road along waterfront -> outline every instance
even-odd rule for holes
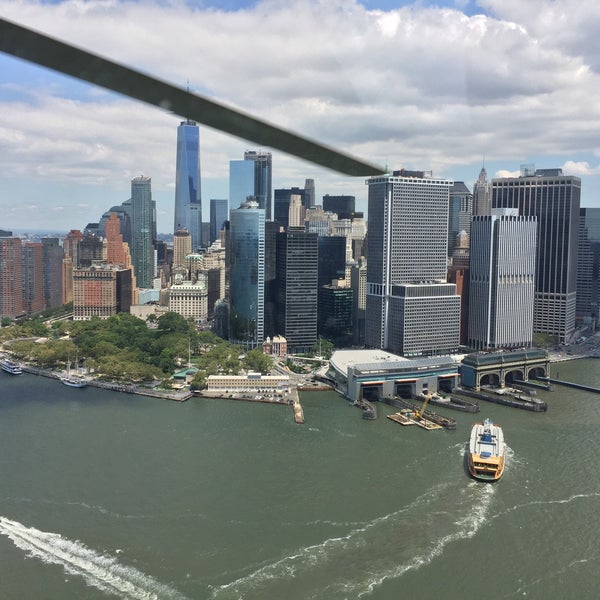
[[[596,598],[600,583],[600,547],[597,517],[600,506],[600,471],[596,465],[600,449],[600,395],[556,386],[554,392],[537,392],[549,411],[537,413],[482,402],[478,415],[447,411],[458,422],[455,431],[401,428],[384,417],[397,409],[379,403],[377,421],[361,419],[361,411],[333,392],[300,393],[306,422],[300,428],[280,406],[198,398],[179,403],[92,388],[70,389],[53,380],[29,375],[13,377],[0,372],[0,476],[0,577],[3,598],[126,598],[253,599],[432,598]],[[509,448],[507,469],[501,481],[492,485],[474,482],[466,475],[463,452],[473,420],[490,417],[503,427]],[[560,378],[600,387],[600,362],[584,359],[552,365],[552,376],[560,368]]]

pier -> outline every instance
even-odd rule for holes
[[[530,396],[528,397],[520,394],[506,393],[500,394],[492,392],[475,391],[462,388],[454,391],[469,397],[487,401],[498,404],[531,411],[536,412],[543,412],[547,411],[547,404],[543,401]]]
[[[600,388],[583,384],[561,380],[560,379],[545,377],[537,377],[541,380],[549,383],[562,385],[568,387],[574,388],[595,393],[600,393]]]

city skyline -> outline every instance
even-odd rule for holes
[[[4,17],[124,63],[228,104],[356,156],[396,169],[427,168],[436,176],[464,182],[471,188],[484,162],[489,178],[518,173],[520,164],[533,163],[539,168],[558,167],[583,179],[582,207],[599,205],[600,187],[597,142],[600,126],[596,106],[588,101],[600,88],[594,33],[600,10],[594,2],[553,4],[542,0],[524,5],[488,0],[480,2],[398,3],[342,0],[330,5],[318,2],[229,2],[215,7],[177,4],[26,2],[0,2]],[[0,54],[0,205],[4,228],[74,228],[109,206],[126,201],[130,179],[141,174],[152,177],[159,232],[170,232],[174,218],[176,126],[182,118]],[[357,196],[357,210],[366,211],[367,188],[363,178],[346,177],[276,152],[272,188],[302,186],[307,177],[315,180],[317,204],[324,194]],[[229,161],[247,150],[271,151],[202,127],[202,195],[206,199],[227,197]],[[259,49],[242,31],[262,31]],[[183,62],[181,55],[203,58]],[[206,205],[202,220],[209,221]],[[212,43],[218,30],[220,43]]]

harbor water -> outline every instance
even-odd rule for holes
[[[548,412],[536,413],[482,402],[478,415],[434,409],[457,420],[457,429],[433,431],[401,426],[384,417],[397,409],[379,404],[377,421],[362,420],[360,411],[334,392],[302,393],[305,424],[295,424],[292,407],[195,398],[181,403],[90,388],[70,389],[55,381],[27,374],[17,378],[0,372],[0,597],[4,599],[94,599],[107,598],[220,600],[231,599],[329,599],[468,598],[596,599],[600,589],[600,394],[556,386],[554,392],[537,392],[548,404]],[[473,421],[489,416],[503,427],[509,449],[505,475],[497,484],[482,484],[468,478],[463,455]],[[553,364],[552,376],[600,387],[600,360],[586,359]]]

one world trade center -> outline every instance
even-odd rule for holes
[[[177,130],[176,184],[175,191],[175,204],[174,233],[179,229],[186,228],[191,235],[192,249],[195,251],[202,247],[202,218],[199,151],[199,129],[196,123],[188,119],[180,123]]]

